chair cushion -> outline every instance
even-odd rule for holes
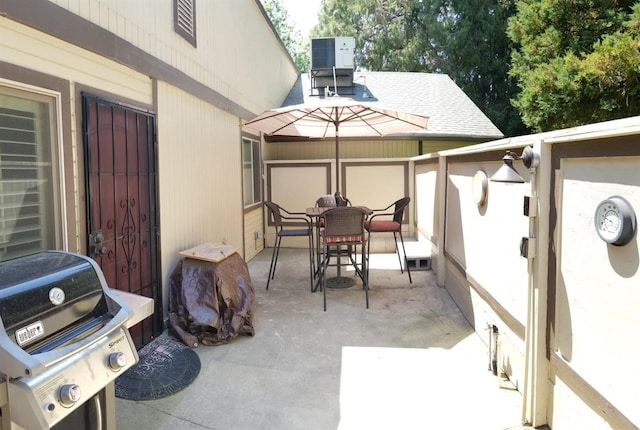
[[[385,220],[375,221],[370,222],[365,222],[365,229],[372,232],[396,232],[400,231],[400,224],[391,220]]]
[[[324,243],[327,244],[336,244],[354,242],[362,242],[363,240],[363,235],[354,235],[350,236],[336,236],[324,237]]]
[[[309,236],[311,231],[307,228],[304,229],[285,229],[281,230],[278,232],[278,236],[288,237],[295,236]]]

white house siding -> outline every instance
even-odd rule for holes
[[[399,158],[419,155],[419,142],[415,140],[353,140],[341,139],[339,143],[341,159],[358,158]],[[335,139],[289,142],[266,142],[264,160],[289,160],[312,159],[335,159]],[[429,153],[469,145],[469,142],[451,140],[453,141],[424,140],[422,153]]]
[[[172,86],[163,82],[158,82],[157,100],[158,112],[158,148],[160,205],[162,209],[161,220],[161,247],[162,263],[165,279],[177,262],[179,251],[207,242],[224,243],[235,246],[243,253],[243,225],[240,130],[238,118]]]
[[[245,259],[249,260],[256,256],[261,251],[264,249],[264,232],[263,209],[261,205],[245,213],[244,220],[245,224],[244,229],[245,233],[244,238],[244,243]],[[253,280],[254,284],[260,280]]]
[[[253,234],[262,215],[249,212],[245,223],[242,204],[241,145],[241,122],[282,103],[298,75],[294,64],[267,21],[257,0],[198,1],[196,13],[197,47],[192,46],[173,30],[173,0],[144,1],[114,0],[36,0],[28,6],[16,0],[10,0],[2,4],[7,16],[0,16],[0,61],[67,80],[71,99],[65,107],[70,114],[62,118],[63,128],[72,130],[64,142],[66,169],[73,168],[73,173],[65,172],[67,211],[70,250],[86,253],[84,184],[80,135],[81,117],[79,94],[84,90],[114,102],[150,110],[157,115],[158,180],[161,229],[160,236],[161,279],[166,296],[168,278],[177,260],[179,250],[204,242],[224,242],[237,246],[240,254],[245,255],[244,248],[250,246],[249,255],[255,255],[256,247]],[[29,7],[38,7],[39,14],[30,14]],[[250,236],[245,239],[243,227],[249,229]],[[55,21],[47,20],[48,13],[55,16]],[[264,232],[260,225],[259,235],[262,240]]]
[[[22,67],[63,78],[72,82],[92,87],[148,105],[152,104],[152,87],[150,78],[127,67],[78,47],[10,20],[1,18],[2,22],[0,26],[0,59]]]
[[[196,80],[256,114],[281,104],[297,77],[297,73],[285,51],[276,41],[274,34],[262,14],[255,0],[199,1],[196,6],[196,29],[197,49],[173,30],[173,0],[111,0],[107,1],[69,0],[50,0],[56,4],[111,32],[164,62],[180,70]]]
[[[120,64],[97,55],[11,20],[0,17],[0,61],[9,62],[13,65],[67,81],[67,89],[70,95],[69,106],[62,106],[62,110],[67,109],[78,115],[71,118],[62,117],[60,127],[70,129],[70,133],[65,134],[61,142],[64,162],[64,191],[66,200],[65,229],[67,237],[63,238],[62,248],[74,252],[85,253],[86,242],[83,153],[81,137],[81,118],[76,110],[80,103],[76,89],[78,87],[99,89],[100,93],[108,93],[145,107],[152,103],[152,82],[150,78]],[[10,78],[19,85],[25,84],[19,75]],[[38,88],[39,82],[26,82]],[[0,78],[8,78],[0,73]]]

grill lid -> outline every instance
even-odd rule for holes
[[[90,345],[103,336],[115,330],[125,323],[133,312],[115,296],[111,294],[100,269],[95,261],[85,256],[61,251],[47,251],[0,263],[0,373],[11,377],[32,376],[45,368]]]
[[[44,252],[0,263],[0,318],[8,336],[23,348],[61,332],[88,319],[95,319],[108,313],[101,283],[92,265],[86,260],[77,255],[57,252]]]

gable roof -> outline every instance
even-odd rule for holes
[[[489,140],[503,138],[503,134],[453,81],[447,74],[407,72],[355,72],[353,87],[337,88],[340,95],[354,100],[382,105],[387,108],[429,116],[427,131],[416,133],[403,133],[403,135],[419,138],[468,139],[484,139]],[[281,106],[286,106],[305,103],[319,97],[317,90],[311,91],[311,79],[309,74],[301,74]]]

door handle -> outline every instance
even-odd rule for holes
[[[104,245],[104,236],[101,230],[95,230],[90,234],[89,239],[89,248],[91,257],[96,257],[104,255],[109,251]]]

